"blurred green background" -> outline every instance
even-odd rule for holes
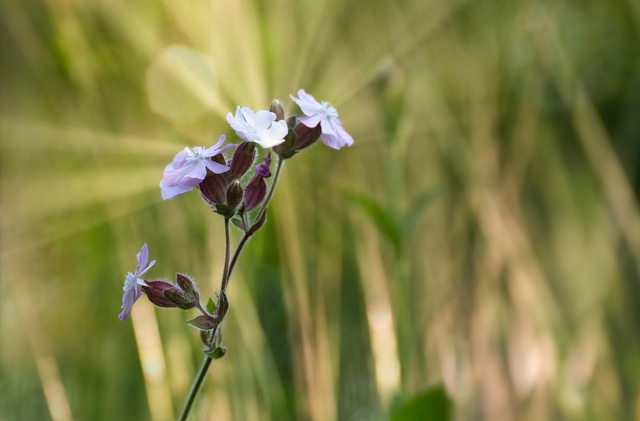
[[[183,146],[212,145],[221,133],[235,138],[223,117],[237,105],[264,109],[276,97],[295,110],[288,96],[301,88],[336,106],[356,145],[336,152],[319,144],[287,162],[264,229],[248,244],[228,289],[231,308],[223,333],[229,355],[214,362],[191,419],[198,420],[388,420],[402,403],[441,383],[450,397],[455,420],[640,420],[640,106],[640,5],[636,0],[535,1],[483,0],[239,1],[4,0],[0,20],[2,46],[0,110],[0,420],[171,420],[178,412],[202,357],[197,332],[183,324],[193,313],[156,310],[143,297],[126,323],[118,320],[124,275],[135,268],[135,254],[145,241],[157,262],[150,277],[172,277],[176,270],[194,275],[204,296],[216,293],[223,259],[222,220],[211,214],[196,192],[162,203],[158,186],[164,167]]]

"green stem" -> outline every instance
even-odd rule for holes
[[[197,394],[205,377],[212,360],[212,358],[206,355],[205,357],[192,386],[188,395],[187,399],[179,416],[178,421],[186,421],[188,415]]]
[[[284,160],[279,157],[277,163],[273,181],[270,187],[270,189],[265,201],[255,221],[260,220],[266,211],[269,203],[271,199],[280,175],[284,162]],[[241,252],[247,241],[248,241],[252,234],[245,233],[238,244],[230,263],[227,273],[227,279],[223,286],[222,291],[226,291],[229,281],[229,279]]]
[[[181,421],[185,421],[189,413],[196,396],[198,393],[205,377],[212,360],[212,358],[207,355],[205,357],[192,386],[190,390],[178,420]],[[225,258],[222,277],[222,291],[225,290],[228,279],[230,244],[229,223],[229,219],[225,218],[224,222],[225,238]],[[199,305],[200,310],[203,311],[202,307]]]
[[[225,232],[225,255],[224,268],[222,276],[221,285],[221,292],[225,292],[228,283],[229,273],[229,265],[230,243],[229,219],[225,218],[224,228]]]
[[[231,273],[235,265],[244,246],[252,234],[245,233],[234,252],[230,262],[230,242],[229,219],[225,218],[224,224],[225,236],[225,258],[221,284],[221,293],[226,292]],[[205,357],[188,395],[178,420],[182,421],[186,420],[196,396],[199,391],[213,358],[206,356]],[[284,160],[278,158],[278,161],[273,181],[266,199],[258,215],[257,221],[264,216],[278,180]],[[205,314],[207,314],[199,305],[200,310]]]

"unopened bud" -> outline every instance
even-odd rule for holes
[[[195,286],[195,282],[192,278],[188,276],[183,274],[177,273],[177,284],[184,293],[185,297],[194,301],[199,301],[199,294]]]
[[[245,210],[248,212],[254,209],[262,202],[265,197],[266,193],[266,184],[263,178],[257,175],[250,181],[251,182],[247,185],[244,197]]]
[[[294,134],[293,139],[293,149],[297,152],[306,148],[310,146],[317,141],[322,133],[322,131],[320,123],[314,127],[310,128],[303,124],[299,122],[296,126],[293,131]]]
[[[284,142],[273,147],[272,150],[279,155],[281,159],[287,159],[295,155],[295,150],[293,149],[294,139],[293,127],[295,126],[296,122],[296,116],[291,116],[286,120],[289,131],[285,138]]]
[[[276,121],[284,120],[285,118],[286,112],[285,108],[282,103],[278,100],[274,99],[270,106],[269,111],[275,113],[276,115]]]
[[[244,142],[237,147],[234,153],[227,176],[236,179],[242,177],[252,165],[256,155],[256,150],[255,143],[251,142]]]
[[[141,286],[142,291],[146,294],[149,300],[155,305],[159,307],[170,308],[179,307],[176,303],[165,296],[165,292],[169,291],[177,294],[181,294],[181,290],[175,285],[171,283],[163,281],[146,281],[146,284]]]
[[[206,178],[198,185],[203,198],[209,205],[214,206],[221,203],[224,203],[226,199],[227,189],[227,183],[222,175],[213,173],[208,170]]]
[[[235,179],[228,188],[227,193],[227,204],[230,209],[234,211],[241,202],[243,197],[243,190],[241,185],[239,181]]]

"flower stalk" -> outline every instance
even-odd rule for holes
[[[186,311],[196,308],[202,314],[186,322],[190,326],[198,329],[205,348],[203,361],[186,398],[178,420],[186,420],[213,360],[222,358],[228,350],[222,345],[222,323],[229,309],[227,290],[231,275],[248,240],[265,225],[268,207],[273,197],[285,160],[291,158],[320,139],[329,147],[336,149],[352,144],[353,140],[344,129],[335,109],[327,102],[317,102],[314,97],[300,89],[298,98],[292,97],[305,116],[288,115],[283,104],[275,99],[268,110],[253,111],[245,107],[237,107],[235,115],[228,113],[227,120],[243,143],[223,145],[227,136],[221,135],[217,143],[209,148],[203,147],[185,148],[176,155],[170,164],[166,166],[160,187],[163,200],[173,199],[197,187],[204,202],[216,213],[224,217],[225,252],[220,288],[216,301],[210,298],[205,307],[200,302],[200,293],[192,276],[177,273],[175,283],[163,279],[147,281],[141,278],[154,264],[155,260],[150,262],[146,243],[137,255],[138,265],[134,273],[128,273],[125,280],[121,319],[127,318],[135,301],[145,293],[153,304],[161,308],[176,308]],[[271,152],[267,153],[262,163],[256,164],[259,148],[271,149],[277,157],[275,173],[269,186],[265,180],[271,177]],[[230,222],[244,233],[231,255]],[[253,175],[249,181],[245,174],[251,171]],[[223,153],[235,149],[231,157]]]

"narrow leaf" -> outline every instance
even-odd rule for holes
[[[346,192],[346,198],[359,207],[369,218],[375,225],[379,232],[383,233],[398,249],[401,242],[401,232],[395,219],[395,218],[374,199],[364,194],[353,192]]]
[[[216,311],[216,304],[210,297],[206,305],[206,309],[209,313],[213,315]]]
[[[442,192],[440,188],[434,188],[426,191],[419,196],[412,204],[405,217],[402,222],[402,230],[405,238],[413,232],[421,217],[430,204],[441,195]]]

